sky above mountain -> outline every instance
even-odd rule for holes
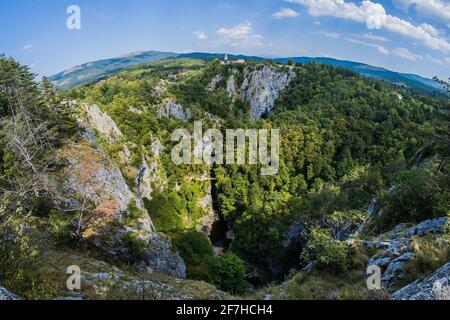
[[[345,0],[216,0],[49,0],[45,1],[25,0],[0,0],[0,52],[31,66],[32,70],[41,75],[51,75],[74,66],[90,61],[118,56],[134,51],[151,50],[182,52],[223,52],[271,57],[290,56],[322,56],[361,62],[402,72],[414,73],[429,77],[437,75],[442,78],[450,77],[450,0],[367,0],[363,1]],[[65,26],[69,15],[66,11],[70,5],[78,5],[81,11],[81,30],[70,30]]]

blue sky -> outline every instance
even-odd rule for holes
[[[51,75],[74,66],[90,61],[117,56],[134,51],[151,50],[182,52],[194,51],[239,53],[273,57],[278,56],[324,56],[363,62],[397,71],[413,73],[429,77],[436,75],[442,78],[450,77],[450,0],[440,0],[248,0],[244,1],[224,0],[48,0],[0,0],[0,52],[31,66],[32,70],[41,75]],[[73,4],[81,8],[81,30],[70,30],[66,28],[67,7]]]

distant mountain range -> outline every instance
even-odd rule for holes
[[[93,82],[112,74],[140,64],[154,62],[169,59],[189,58],[204,59],[208,60],[217,58],[223,59],[225,54],[219,54],[203,53],[199,52],[182,54],[170,52],[148,51],[142,52],[135,52],[115,58],[100,60],[80,65],[52,76],[49,78],[58,87],[63,90],[72,88],[78,85]],[[300,62],[304,63],[317,62],[350,69],[364,76],[383,80],[410,88],[410,89],[428,92],[442,92],[442,88],[435,81],[417,75],[401,73],[361,63],[322,57],[313,58],[305,57],[283,58],[268,59],[256,56],[234,55],[229,55],[229,59],[240,59],[261,61],[264,60],[271,60],[282,63],[287,63],[290,58],[294,62]]]

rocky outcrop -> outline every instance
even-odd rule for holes
[[[84,132],[82,136],[91,138],[69,144],[62,149],[58,151],[58,157],[65,160],[65,166],[56,174],[55,181],[60,187],[65,209],[85,212],[82,221],[83,225],[82,234],[84,240],[106,251],[112,255],[139,265],[145,265],[148,272],[156,272],[165,273],[178,278],[185,278],[185,265],[183,259],[176,254],[172,252],[170,239],[156,232],[149,215],[144,206],[141,196],[133,192],[128,185],[119,168],[106,154],[93,143],[92,130],[89,123],[84,122]],[[131,250],[124,241],[124,236],[130,233],[134,234],[136,238],[148,243],[148,247],[138,258]],[[111,133],[113,137],[117,137],[118,132],[113,121],[106,120],[105,125],[97,126],[107,133]],[[97,114],[97,107],[90,108],[92,119],[103,120],[110,118],[106,115],[101,116]],[[79,228],[79,224],[76,220],[74,228]],[[150,186],[151,181],[145,183]]]
[[[394,230],[389,233],[390,237],[396,237],[407,236],[411,237],[416,235],[421,237],[430,234],[439,234],[444,232],[447,227],[449,218],[443,217],[439,219],[429,220],[425,221],[417,225],[402,231],[407,225],[403,224],[397,226]]]
[[[149,199],[150,201],[153,197],[153,193],[155,192],[155,188],[161,192],[164,188],[167,182],[161,177],[162,171],[156,159],[154,159],[149,163],[144,159],[142,163],[137,172],[136,179],[137,191],[140,197]]]
[[[208,180],[205,180],[206,186],[206,193],[203,197],[199,199],[198,204],[205,212],[205,215],[197,221],[198,228],[197,226],[197,231],[201,232],[209,236],[210,236],[213,228],[214,223],[220,220],[219,214],[214,210],[212,192],[211,180],[208,175]]]
[[[386,234],[381,236],[375,241],[361,241],[365,248],[369,250],[375,250],[378,252],[370,258],[368,264],[369,266],[374,265],[379,267],[382,271],[382,284],[388,289],[394,289],[399,281],[405,277],[405,268],[408,262],[413,261],[415,257],[413,236],[422,237],[431,234],[440,234],[445,232],[448,224],[448,217],[425,221],[415,226],[411,226],[406,224],[401,224],[397,226],[392,230]]]
[[[286,249],[294,247],[294,248],[303,247],[306,243],[309,237],[310,228],[306,222],[302,221],[298,221],[291,226],[286,233],[286,239],[283,243],[283,245]]]
[[[240,72],[236,69],[231,70],[232,74],[225,80],[222,75],[216,75],[208,86],[207,90],[215,90],[222,87],[222,82],[226,83],[225,89],[229,97],[234,100],[238,98],[250,104],[251,108],[252,118],[256,120],[273,111],[276,99],[286,90],[296,75],[293,68],[287,67],[265,65],[261,67],[247,67],[243,72],[243,83],[239,86],[236,75]]]
[[[234,98],[238,95],[237,84],[234,75],[231,75],[228,80],[227,83],[227,92],[230,97]]]
[[[184,260],[177,254],[171,253],[172,245],[171,239],[163,236],[159,234],[152,234],[150,238],[150,248],[145,252],[144,256],[145,266],[148,272],[158,272],[170,275],[176,278],[183,279],[186,277],[186,266]]]
[[[0,286],[0,300],[20,300],[17,296],[13,294],[4,288]]]
[[[185,109],[182,105],[178,104],[171,100],[167,100],[158,108],[157,113],[158,117],[163,117],[170,118],[187,122],[191,119],[191,115],[189,111]]]
[[[65,159],[67,165],[60,171],[61,179],[61,186],[64,192],[70,199],[74,199],[80,196],[89,203],[95,206],[100,206],[105,202],[112,199],[114,200],[114,206],[109,207],[113,210],[114,217],[123,212],[127,211],[130,204],[134,201],[139,209],[144,210],[140,201],[134,195],[128,186],[122,174],[116,164],[111,161],[101,150],[96,149],[85,143],[72,144],[59,151],[59,156]],[[74,206],[71,200],[68,204]]]
[[[85,110],[87,119],[90,125],[100,133],[108,141],[113,143],[119,141],[123,137],[122,133],[116,124],[108,114],[101,111],[97,105],[93,104],[92,105],[88,104],[85,104],[81,107]]]
[[[216,75],[211,81],[211,82],[208,87],[208,90],[215,90],[218,85],[223,79],[224,78],[220,75]]]
[[[247,68],[244,72],[244,80],[240,89],[240,96],[242,100],[250,103],[252,115],[253,119],[259,119],[264,115],[273,111],[276,100],[279,96],[289,85],[296,75],[293,69],[271,67],[269,66],[264,66],[263,68],[255,69]]]
[[[165,173],[158,160],[161,154],[164,149],[163,145],[159,139],[153,139],[151,147],[151,157],[143,158],[142,163],[138,169],[136,175],[135,182],[136,186],[136,191],[141,198],[146,198],[150,200],[153,198],[153,194],[155,191],[162,192],[165,188],[167,184],[167,178],[165,175]]]
[[[431,274],[424,279],[418,280],[397,291],[392,294],[392,298],[396,300],[450,300],[450,262]]]

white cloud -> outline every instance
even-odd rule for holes
[[[230,44],[234,46],[239,46],[250,45],[259,46],[263,45],[264,36],[255,33],[252,26],[252,23],[248,22],[244,23],[240,24],[230,28],[225,28],[223,27],[217,30],[217,32],[221,37],[221,41]]]
[[[368,42],[367,42],[352,38],[345,38],[346,41],[357,44],[373,48],[377,49],[378,51],[379,52],[385,55],[389,55],[390,54],[389,50],[384,47],[380,45]]]
[[[396,49],[392,52],[392,53],[397,56],[408,60],[415,61],[420,58],[422,57],[413,53],[406,48],[401,47]]]
[[[358,36],[369,40],[383,42],[387,42],[391,41],[383,36],[375,35],[371,33],[366,33],[362,35],[360,35]]]
[[[421,16],[436,19],[445,23],[448,25],[450,24],[450,2],[446,1],[438,0],[393,0],[394,5],[399,8],[406,10],[413,6],[418,14]]]
[[[314,21],[314,24],[316,25],[320,25],[322,24],[318,21]]]
[[[282,8],[277,12],[275,12],[272,16],[277,19],[290,18],[296,17],[300,14],[295,11],[289,8]]]
[[[420,27],[433,36],[437,37],[439,36],[441,32],[431,25],[426,23],[422,23],[420,26]]]
[[[194,31],[193,33],[197,38],[199,40],[204,40],[208,38],[205,32],[201,31]]]
[[[315,16],[330,16],[365,23],[369,29],[384,29],[404,36],[420,42],[427,47],[447,53],[450,52],[450,43],[443,37],[437,35],[435,31],[430,28],[430,25],[414,25],[410,22],[394,16],[388,15],[384,7],[380,4],[371,2],[370,0],[363,0],[360,5],[342,0],[284,0],[291,3],[297,3],[308,7],[309,14]]]
[[[22,50],[28,50],[34,47],[34,45],[32,44],[25,44],[22,48]]]
[[[338,33],[324,31],[320,31],[315,33],[328,37],[332,38],[336,38],[335,39],[340,37],[340,34]]]

